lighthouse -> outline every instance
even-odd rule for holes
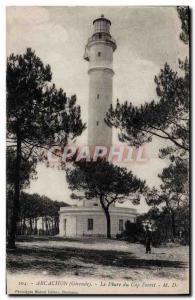
[[[84,59],[88,61],[89,87],[89,99],[88,108],[89,112],[88,123],[88,144],[93,147],[97,146],[110,147],[112,143],[112,130],[108,127],[104,121],[104,118],[108,109],[112,103],[113,75],[113,53],[116,49],[116,43],[110,33],[111,22],[101,14],[101,17],[94,20],[93,23],[93,34],[88,40],[85,50]],[[106,219],[99,200],[95,199],[88,200],[84,198],[82,202],[75,200],[75,204],[71,206],[61,207],[59,213],[59,235],[67,237],[79,237],[94,236],[98,237],[107,235],[107,226]],[[137,213],[136,209],[125,207],[121,207],[114,204],[110,206],[111,232],[113,238],[118,233],[124,232],[125,223],[128,221],[135,223],[136,221]]]
[[[104,121],[105,115],[109,108],[112,103],[113,83],[113,77],[114,73],[113,68],[113,53],[116,49],[116,43],[110,33],[111,21],[102,15],[93,21],[93,34],[88,40],[85,50],[84,59],[88,61],[89,65],[88,69],[89,81],[89,92],[88,115],[88,146],[105,146],[109,147],[112,143],[112,129],[108,127]]]

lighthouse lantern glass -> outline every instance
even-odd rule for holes
[[[110,33],[110,23],[108,21],[104,20],[97,20],[94,24],[94,33],[101,32],[103,32]]]

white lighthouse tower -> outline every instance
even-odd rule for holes
[[[88,120],[88,144],[91,146],[110,146],[112,143],[112,129],[105,124],[104,119],[106,113],[112,102],[113,80],[113,53],[116,48],[116,43],[110,34],[110,30],[111,22],[101,14],[101,17],[96,19],[93,21],[94,29],[92,36],[88,40],[85,50],[84,59],[89,62],[89,67],[88,71],[89,77],[89,100],[88,111],[89,115]]]
[[[113,62],[113,53],[116,48],[116,43],[110,33],[110,28],[111,22],[102,15],[93,21],[94,31],[92,35],[88,40],[84,57],[89,63],[89,67],[88,71],[89,75],[89,107],[88,130],[88,144],[91,146],[111,146],[112,142],[112,130],[105,124],[104,119],[105,115],[112,102],[112,82],[114,73],[112,64]],[[78,200],[73,206],[60,207],[59,216],[60,221],[59,226],[59,235],[66,237],[105,236],[107,235],[107,227],[105,215],[98,199],[94,199],[91,201],[84,199],[79,205]],[[112,236],[116,236],[117,233],[123,232],[125,224],[128,220],[135,223],[137,215],[137,210],[127,207],[122,207],[114,205],[110,207],[111,227],[111,232]]]

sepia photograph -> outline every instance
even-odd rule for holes
[[[188,6],[6,6],[6,282],[8,295],[190,295],[190,245],[191,241],[190,160],[191,145],[190,140],[191,121],[190,74],[190,21],[191,11]]]

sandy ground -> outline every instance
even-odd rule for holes
[[[101,240],[86,239],[84,240],[63,240],[55,238],[53,239],[31,239],[17,242],[17,251],[8,251],[7,258],[7,268],[10,273],[43,274],[62,276],[76,276],[84,278],[95,278],[137,280],[141,280],[146,279],[150,280],[157,279],[170,279],[183,280],[187,279],[189,267],[188,265],[189,255],[189,249],[187,246],[173,245],[167,245],[166,247],[152,248],[152,254],[145,254],[144,245],[128,243],[123,241],[101,239]]]

